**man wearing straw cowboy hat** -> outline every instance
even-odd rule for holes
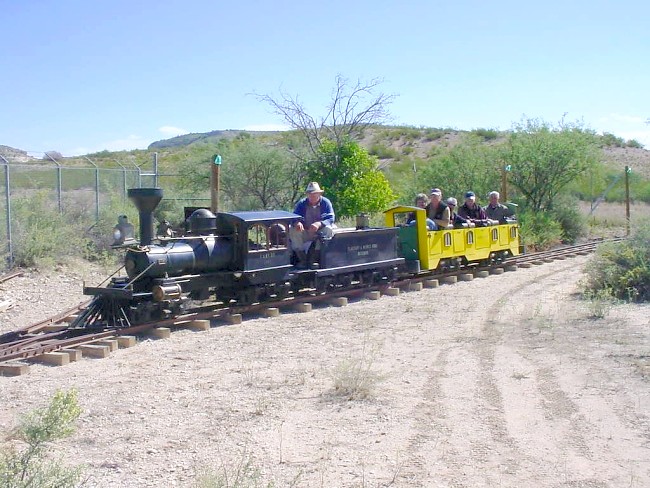
[[[319,234],[330,228],[334,221],[335,216],[332,204],[330,200],[323,196],[323,191],[317,182],[310,182],[305,190],[306,196],[297,203],[293,213],[303,216],[303,220],[296,223],[291,227],[289,235],[292,248],[296,254],[298,262],[297,267],[305,268],[308,264],[307,255],[308,250]]]

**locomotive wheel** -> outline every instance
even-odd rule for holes
[[[258,293],[256,289],[252,287],[248,287],[239,291],[236,295],[235,298],[239,305],[249,305],[255,303],[258,299]]]
[[[317,292],[320,293],[325,293],[327,290],[333,286],[333,283],[332,278],[320,278],[317,283],[316,288]]]
[[[337,277],[337,284],[345,288],[349,287],[352,283],[353,277],[351,274],[344,274],[346,275],[341,275]]]

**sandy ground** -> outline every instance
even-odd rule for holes
[[[69,464],[86,464],[87,487],[193,487],[198,473],[209,470],[230,475],[228,486],[374,487],[650,487],[650,358],[649,305],[618,305],[603,319],[589,318],[589,310],[576,294],[586,256],[501,275],[370,301],[359,300],[341,308],[321,307],[307,314],[287,313],[278,318],[252,318],[237,326],[216,324],[206,332],[177,331],[167,340],[144,340],[135,347],[117,351],[106,359],[86,359],[61,368],[35,365],[27,376],[0,378],[0,431],[8,431],[20,414],[45,404],[57,389],[77,388],[83,411],[75,435],[57,443],[52,451]],[[39,293],[39,306],[18,306],[0,315],[3,329],[32,317],[42,306],[80,301],[70,281],[64,298],[53,291]],[[350,399],[335,392],[335,383],[345,382],[345,371],[353,379],[365,378],[365,398]],[[12,289],[16,300],[34,276],[0,286],[0,298]],[[239,485],[234,483],[235,471],[244,464],[250,468]],[[54,280],[33,283],[34,287],[52,287]]]

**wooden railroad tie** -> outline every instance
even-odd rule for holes
[[[30,368],[29,364],[15,362],[17,363],[6,363],[0,365],[0,376],[18,376],[23,375],[28,373]]]
[[[166,339],[170,337],[171,335],[171,329],[167,327],[156,327],[151,329],[150,329],[147,334],[148,335],[154,338],[159,339]]]
[[[56,352],[58,352],[64,353],[68,354],[70,362],[73,362],[78,361],[82,359],[82,353],[80,350],[76,349],[62,349]]]
[[[274,317],[278,317],[280,315],[280,311],[279,308],[275,307],[268,307],[263,310],[263,315],[270,318]]]
[[[410,282],[408,286],[408,290],[411,291],[421,291],[423,288],[423,283],[418,281],[419,282]]]
[[[383,294],[390,296],[395,296],[399,295],[400,291],[401,290],[397,287],[388,287],[383,290]]]
[[[189,322],[182,325],[190,330],[197,331],[205,331],[210,329],[210,320],[193,320]]]
[[[110,347],[103,345],[87,344],[79,346],[79,347],[84,357],[95,358],[107,358],[110,354]]]
[[[61,366],[69,364],[71,360],[69,354],[65,352],[56,351],[42,354],[34,357],[30,359],[32,361],[45,364],[57,366]]]
[[[457,283],[458,279],[458,277],[454,275],[452,276],[447,276],[442,278],[441,281],[444,284],[453,284]]]
[[[304,302],[302,303],[297,303],[294,307],[295,312],[304,313],[311,312],[312,310],[312,305],[313,304]]]
[[[476,277],[481,278],[485,278],[489,276],[490,274],[490,272],[486,270],[481,270],[476,272]]]
[[[342,307],[347,305],[348,301],[347,297],[333,297],[328,301],[330,305],[338,307]]]
[[[240,314],[227,314],[224,318],[229,324],[233,325],[237,325],[242,323],[242,315]]]
[[[424,286],[427,288],[438,288],[440,283],[438,279],[427,279],[425,280],[424,281]]]
[[[137,342],[137,340],[135,336],[131,336],[125,335],[124,336],[120,336],[116,337],[116,339],[118,343],[119,348],[127,348],[135,346]]]

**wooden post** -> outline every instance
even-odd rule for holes
[[[502,166],[501,173],[501,192],[500,199],[503,203],[507,201],[507,171],[505,166]]]
[[[213,162],[211,172],[211,211],[216,215],[219,210],[220,177],[221,157],[220,155],[216,155]]]
[[[631,172],[631,168],[626,165],[625,168],[625,190],[626,212],[626,235],[630,235],[630,205],[629,182],[629,173]]]

